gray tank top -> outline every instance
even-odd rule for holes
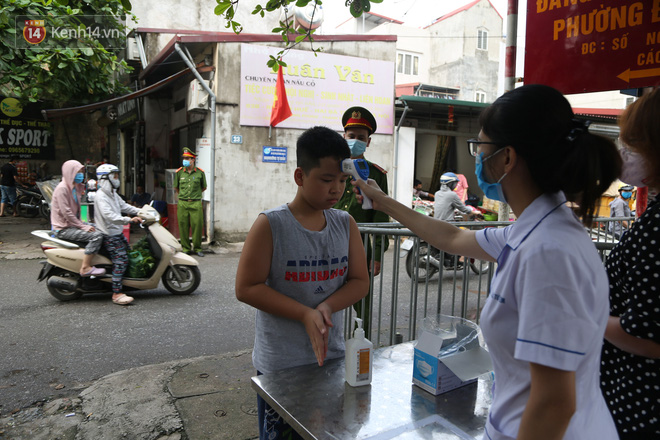
[[[350,226],[350,217],[348,213],[334,209],[325,210],[326,226],[322,231],[311,231],[304,228],[295,218],[286,204],[264,212],[268,220],[272,231],[273,241],[273,253],[270,271],[266,284],[276,290],[309,307],[315,307],[346,283],[348,265],[348,257]],[[253,364],[259,372],[268,373],[283,369],[317,362],[308,336],[302,323],[257,310],[253,356]],[[332,320],[334,327],[330,328],[327,359],[342,357],[344,353],[343,324],[343,310],[332,314]]]

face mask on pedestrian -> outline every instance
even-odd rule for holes
[[[622,162],[622,173],[620,179],[623,182],[630,185],[638,187],[642,187],[646,186],[647,176],[643,157],[639,153],[632,151],[625,145],[620,151]]]
[[[478,181],[478,185],[482,190],[487,198],[505,203],[506,203],[505,195],[504,195],[501,182],[507,174],[506,172],[496,183],[488,183],[485,178],[483,166],[484,162],[500,152],[504,150],[502,148],[484,159],[484,153],[479,153],[476,158],[475,169],[475,174]]]
[[[190,162],[189,160],[185,159],[182,162],[183,166],[185,167],[189,167],[191,163]]]
[[[367,143],[363,141],[356,139],[346,139],[347,142],[351,152],[351,157],[357,157],[363,154],[365,151],[367,147]]]
[[[82,173],[78,173],[75,175],[74,182],[75,183],[82,183],[84,179],[84,174]]]
[[[632,192],[627,191],[623,191],[622,193],[621,191],[621,196],[626,200],[631,198],[632,194]]]

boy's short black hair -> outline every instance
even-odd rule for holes
[[[301,168],[307,174],[314,168],[319,167],[321,158],[330,157],[338,160],[342,160],[350,157],[350,150],[346,141],[340,134],[335,131],[323,126],[316,126],[307,130],[298,138],[296,151],[297,155],[297,166]]]
[[[414,186],[416,186],[422,184],[422,182],[418,179],[414,179]]]

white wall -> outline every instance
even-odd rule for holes
[[[398,140],[398,145],[396,181],[396,194],[391,188],[390,192],[396,200],[407,206],[411,205],[412,194],[414,175],[415,147],[416,129],[413,127],[401,127],[399,131]]]

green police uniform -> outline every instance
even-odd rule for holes
[[[181,244],[184,252],[190,252],[191,250],[189,235],[190,228],[192,227],[192,250],[199,253],[202,249],[201,244],[203,225],[202,194],[207,187],[207,183],[204,171],[197,167],[193,168],[192,172],[188,172],[183,166],[176,171],[174,183],[174,187],[178,189],[178,204],[177,213]]]
[[[389,216],[383,212],[371,209],[364,210],[358,201],[356,195],[353,191],[352,179],[350,176],[346,182],[346,186],[341,198],[333,207],[348,212],[354,218],[357,223],[385,223],[390,221]],[[383,192],[388,193],[388,186],[387,182],[386,171],[377,165],[366,160],[369,166],[369,178],[374,180],[382,190]],[[378,236],[375,241],[375,261],[381,261],[381,255],[383,248],[387,250],[389,244],[388,240],[383,240]],[[369,245],[367,259],[371,261],[371,247]]]
[[[371,209],[366,210],[362,209],[362,205],[358,203],[356,195],[353,191],[352,178],[347,178],[345,190],[340,199],[334,206],[334,208],[346,211],[354,218],[357,223],[384,223],[389,222],[389,216],[383,212]],[[357,106],[346,110],[342,117],[342,125],[346,131],[351,128],[359,128],[366,129],[370,136],[377,130],[377,124],[375,118],[366,108]],[[364,299],[353,305],[357,315],[363,319],[363,328],[368,338],[370,334],[370,320],[371,294],[369,293]],[[369,168],[369,178],[373,179],[387,195],[388,189],[386,171],[374,163],[367,161]],[[374,242],[374,261],[381,262],[381,254],[388,248],[389,242],[388,237],[376,236]],[[372,249],[371,240],[367,244],[367,257],[368,269],[371,273]]]

